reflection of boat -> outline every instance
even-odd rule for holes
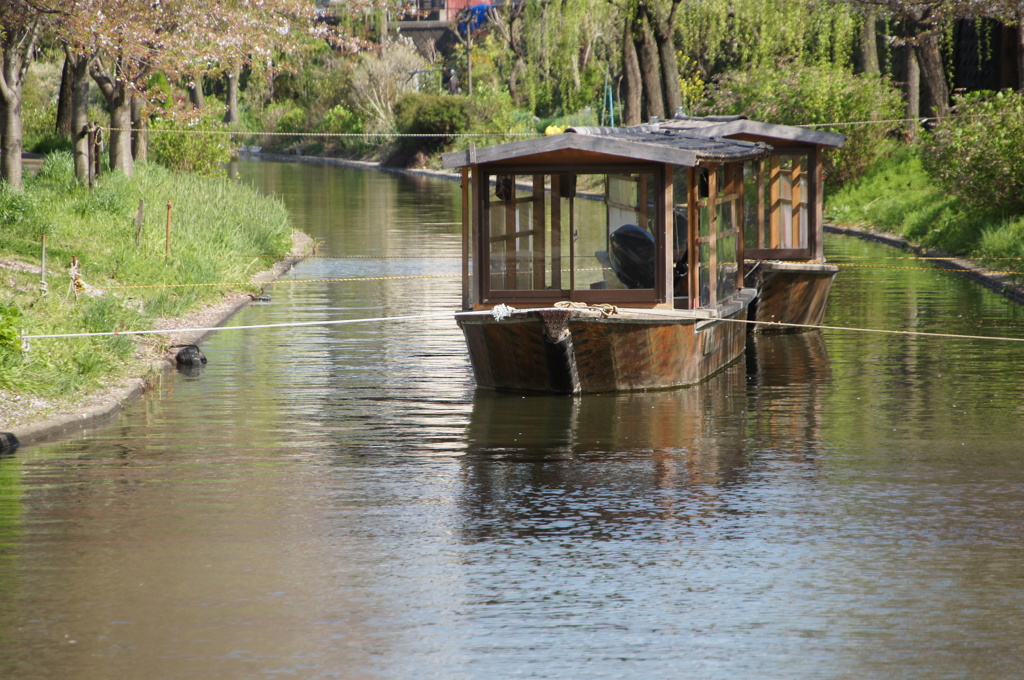
[[[465,335],[477,383],[487,387],[551,393],[603,392],[696,384],[723,368],[742,354],[746,332],[744,321],[756,291],[744,287],[742,227],[744,164],[765,158],[771,149],[763,143],[709,138],[651,126],[632,128],[569,129],[568,133],[444,155],[444,166],[463,168],[464,311],[455,317]],[[586,219],[576,200],[578,188],[600,204],[599,217]]]
[[[466,436],[468,448],[460,463],[463,469],[459,507],[474,519],[460,523],[473,539],[498,535],[526,538],[556,534],[601,537],[656,529],[659,518],[694,523],[721,512],[736,512],[735,504],[720,488],[733,488],[745,482],[752,461],[744,449],[747,433],[746,374],[742,365],[734,364],[705,382],[686,389],[596,394],[574,397],[535,395],[529,398],[491,390],[476,390]]]
[[[747,373],[755,388],[749,393],[756,396],[756,402],[749,404],[748,436],[770,439],[775,442],[793,442],[789,449],[801,454],[817,450],[824,436],[826,396],[834,389],[831,367],[824,338],[820,331],[795,334],[772,334],[756,335],[750,338],[746,356]]]
[[[664,122],[662,126],[712,138],[725,138],[767,143],[773,148],[768,156],[748,165],[745,171],[744,239],[747,280],[759,289],[758,301],[752,306],[752,319],[768,323],[808,325],[821,325],[829,292],[838,267],[825,263],[823,248],[823,189],[822,154],[825,148],[841,147],[846,138],[839,134],[752,121],[740,116],[698,118],[683,117]],[[805,330],[799,328],[758,324],[754,331],[782,331]]]

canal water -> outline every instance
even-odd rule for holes
[[[1024,641],[1024,343],[838,331],[757,339],[740,362],[698,388],[577,398],[509,395],[475,390],[460,332],[449,318],[219,332],[202,346],[210,362],[197,376],[180,374],[100,428],[23,448],[0,460],[0,678],[488,678],[1020,678]],[[230,326],[454,312],[460,301],[458,185],[454,182],[324,166],[246,161],[239,176],[286,200],[298,227],[322,242],[318,257],[302,263]],[[1022,311],[991,292],[881,246],[830,235],[826,254],[841,266],[826,322],[833,326],[1024,338]]]

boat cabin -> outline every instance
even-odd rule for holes
[[[518,307],[549,307],[559,301],[655,309],[714,309],[744,287],[745,213],[751,208],[749,179],[773,150],[764,142],[721,138],[661,125],[648,125],[629,128],[571,128],[561,134],[450,153],[442,157],[445,167],[463,169],[463,309],[487,310],[501,304]],[[819,246],[812,239],[781,227],[787,212],[777,222],[775,238],[770,229],[754,244],[791,245],[806,252]],[[779,193],[787,189],[790,208],[801,220],[809,205],[790,181],[779,185]],[[784,166],[797,183],[811,179],[792,169],[798,166]]]
[[[830,148],[839,148],[845,143],[845,135],[794,126],[772,124],[749,120],[744,116],[719,116],[697,117],[679,116],[662,123],[660,127],[709,138],[742,140],[766,143],[773,148],[768,156],[746,166],[744,177],[745,215],[744,238],[745,257],[749,260],[770,260],[824,262],[823,245],[823,153]]]

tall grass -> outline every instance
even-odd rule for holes
[[[242,283],[255,271],[266,268],[289,252],[291,231],[287,210],[279,201],[259,195],[254,189],[220,178],[175,175],[156,165],[138,164],[134,178],[115,173],[104,177],[93,191],[75,182],[70,154],[60,152],[48,157],[37,177],[26,179],[24,192],[13,192],[0,185],[0,259],[17,266],[0,266],[0,338],[9,338],[0,344],[0,388],[50,397],[76,392],[132,370],[128,363],[138,350],[134,340],[124,336],[75,339],[38,339],[25,357],[10,337],[23,330],[30,335],[152,328],[156,318],[182,315],[233,290],[252,289]],[[77,256],[85,283],[94,289],[76,296],[70,287],[69,264]],[[48,294],[42,290],[40,273],[22,270],[41,264],[42,235],[46,234]],[[164,255],[168,201],[171,205],[171,254]],[[142,230],[138,230],[135,220],[141,199],[144,203]],[[167,287],[173,284],[222,284],[190,287]]]

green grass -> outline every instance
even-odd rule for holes
[[[899,235],[914,244],[956,255],[966,256],[1001,270],[1022,270],[1019,258],[1024,257],[1024,216],[1000,211],[971,208],[958,199],[941,191],[925,171],[913,146],[895,144],[876,166],[860,179],[827,196],[826,219],[832,223],[870,226]]]
[[[0,184],[0,260],[21,265],[40,266],[42,236],[46,234],[48,294],[43,293],[40,274],[0,265],[0,388],[50,398],[77,393],[103,384],[107,379],[139,370],[130,364],[137,351],[136,341],[126,336],[77,339],[40,339],[33,341],[30,353],[23,356],[17,334],[22,331],[30,335],[153,328],[156,318],[180,316],[235,290],[256,290],[242,283],[255,272],[267,268],[290,251],[291,231],[287,211],[279,201],[261,196],[255,190],[224,179],[172,174],[159,166],[139,164],[132,179],[119,174],[104,175],[94,190],[79,185],[74,178],[70,154],[57,153],[48,157],[37,177],[26,179],[24,192],[13,192]],[[76,296],[70,289],[69,264],[77,256],[85,284],[101,290]],[[164,256],[168,201],[172,203],[171,255]],[[143,228],[137,232],[135,218],[141,200],[145,202]],[[189,287],[170,287],[166,284],[218,284]]]

